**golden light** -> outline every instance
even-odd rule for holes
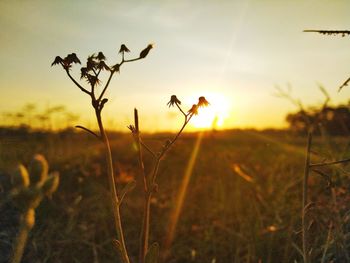
[[[199,110],[199,114],[193,117],[190,122],[192,127],[199,129],[211,128],[215,128],[222,127],[226,118],[228,118],[230,109],[230,103],[227,98],[223,95],[218,93],[208,93],[210,94],[205,94],[205,98],[209,101],[210,105],[208,107],[200,108]]]

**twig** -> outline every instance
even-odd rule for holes
[[[101,137],[89,129],[85,127],[78,125],[76,125],[75,128],[78,128],[84,130],[89,133],[96,137],[96,138],[101,139]]]
[[[303,30],[303,32],[307,32],[318,33],[326,35],[334,35],[341,34],[342,36],[349,35],[350,35],[350,31],[348,30]]]
[[[332,165],[344,163],[350,162],[350,158],[346,159],[336,161],[328,162],[320,163],[310,164],[309,167],[319,167]]]

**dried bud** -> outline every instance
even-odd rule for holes
[[[44,182],[47,177],[48,173],[48,168],[49,170],[48,164],[43,155],[38,154],[36,155],[35,155],[31,163],[29,168],[30,180],[33,185],[36,185],[41,186]]]
[[[145,58],[148,54],[151,49],[153,48],[153,44],[149,44],[144,50],[142,50],[139,57],[141,58]]]
[[[56,171],[55,173],[50,174],[46,181],[45,182],[42,187],[43,192],[46,196],[51,197],[51,196],[57,189],[59,185],[59,175]]]
[[[101,101],[100,105],[100,109],[102,109],[104,107],[105,103],[109,102],[108,101],[108,100],[109,99],[105,98]]]
[[[12,183],[14,187],[28,187],[30,183],[29,175],[27,169],[21,164],[19,164],[16,170],[12,175]]]

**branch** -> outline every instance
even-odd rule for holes
[[[346,35],[350,35],[350,31],[348,30],[303,30],[303,32],[309,32],[318,33],[326,35],[335,35],[340,34],[344,37]]]
[[[339,87],[338,92],[340,92],[342,88],[344,88],[346,85],[347,87],[350,82],[350,77]]]
[[[75,128],[78,128],[83,130],[91,134],[96,137],[96,138],[101,139],[101,137],[89,129],[79,125],[75,126]]]
[[[313,167],[319,167],[332,165],[344,163],[350,162],[350,158],[346,159],[335,161],[329,162],[319,163],[311,164],[308,166]]]
[[[65,69],[67,74],[69,77],[79,89],[90,96],[91,96],[92,93],[87,90],[80,85],[71,75],[69,72],[69,69]]]

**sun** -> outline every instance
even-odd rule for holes
[[[216,93],[208,93],[210,94],[205,94],[205,98],[209,101],[210,105],[208,107],[200,108],[198,115],[192,117],[191,122],[190,121],[192,127],[199,129],[214,128],[218,128],[223,126],[225,119],[228,118],[230,109],[230,104],[226,97],[222,94]]]

